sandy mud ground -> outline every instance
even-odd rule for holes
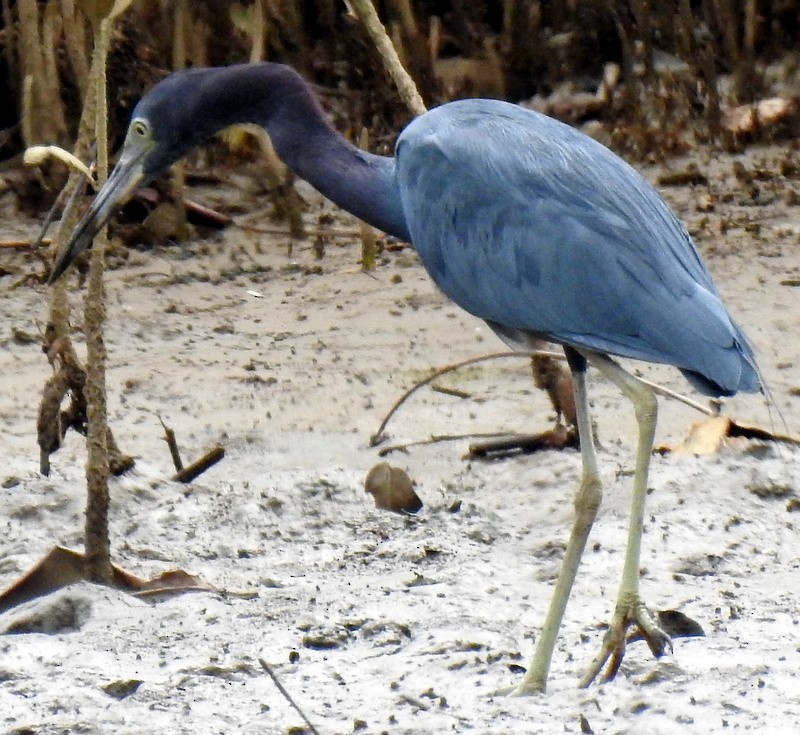
[[[704,626],[707,637],[676,640],[674,655],[656,662],[642,642],[631,645],[617,681],[580,691],[575,683],[598,647],[613,607],[624,550],[635,427],[628,404],[595,374],[590,386],[600,440],[605,499],[563,623],[547,695],[515,700],[496,693],[519,681],[542,623],[571,519],[571,498],[580,468],[576,451],[550,452],[485,463],[464,461],[465,441],[414,448],[387,458],[412,476],[426,507],[414,518],[377,510],[363,488],[365,473],[380,459],[367,441],[394,400],[431,368],[501,348],[488,329],[440,296],[410,251],[388,253],[373,275],[358,272],[358,244],[330,245],[323,260],[315,262],[308,241],[286,256],[285,240],[228,230],[219,240],[131,255],[132,264],[109,274],[109,399],[112,424],[122,449],[138,457],[135,470],[112,484],[112,542],[115,563],[143,577],[180,567],[227,593],[196,592],[156,602],[82,584],[31,604],[39,612],[56,607],[72,629],[0,637],[0,731],[10,733],[299,733],[304,724],[257,662],[265,659],[320,733],[635,733],[800,732],[800,513],[800,449],[741,440],[712,457],[654,456],[642,561],[642,592],[653,609],[677,608]],[[799,168],[782,149],[768,147],[739,156],[696,159],[710,185],[661,189],[694,233],[727,302],[755,343],[775,403],[770,412],[758,396],[735,397],[724,409],[741,421],[800,432],[800,268]],[[85,494],[83,438],[72,436],[54,459],[50,478],[39,476],[35,427],[38,396],[50,370],[37,344],[22,344],[13,329],[35,334],[47,316],[45,287],[11,288],[35,262],[22,255],[3,254],[0,284],[0,586],[6,586],[55,544],[81,548]],[[393,441],[410,441],[434,434],[548,429],[553,413],[522,360],[494,362],[441,379],[440,384],[466,391],[467,399],[422,390],[388,427]],[[157,416],[173,428],[187,460],[219,442],[227,449],[225,460],[187,487],[167,480],[173,471]],[[680,404],[662,399],[658,443],[677,443],[701,415]],[[641,375],[690,394],[675,369],[638,364]],[[36,226],[15,216],[6,196],[2,236],[30,235]],[[31,608],[0,616],[4,631]],[[732,174],[737,159],[753,174],[751,182]]]

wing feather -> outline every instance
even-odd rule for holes
[[[398,185],[412,241],[437,285],[464,309],[488,321],[564,343],[626,357],[669,363],[706,376],[723,387],[739,386],[744,367],[741,353],[752,356],[743,335],[731,320],[704,265],[683,225],[638,173],[599,143],[548,117],[515,106],[488,100],[466,100],[439,107],[411,123],[399,138],[396,152]]]

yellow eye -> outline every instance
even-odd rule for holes
[[[149,130],[148,126],[145,121],[141,120],[134,120],[131,125],[131,129],[137,136],[145,137],[149,134]]]

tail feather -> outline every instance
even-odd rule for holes
[[[737,363],[735,370],[729,370],[722,380],[710,376],[690,369],[680,369],[689,383],[702,394],[715,397],[731,396],[739,392],[765,392],[765,383],[761,372],[757,364],[753,350],[743,333],[740,330],[733,347],[729,351],[729,357],[735,359]]]

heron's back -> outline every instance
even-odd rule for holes
[[[620,158],[594,140],[551,118],[507,103],[490,100],[464,100],[439,107],[413,121],[399,137],[396,152],[398,185],[411,237],[422,261],[440,288],[463,308],[511,333],[518,330],[572,346],[627,357],[676,365],[708,393],[725,394],[761,388],[753,354],[745,336],[729,317],[710,276],[685,229],[648,183]]]

